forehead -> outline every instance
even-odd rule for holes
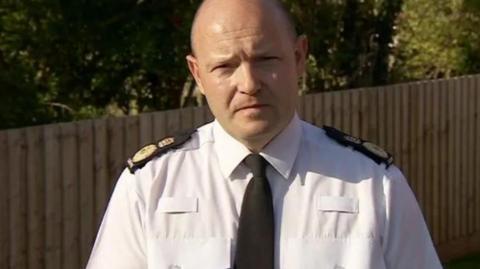
[[[198,33],[197,40],[197,56],[202,56],[202,54],[223,53],[235,53],[239,50],[259,53],[274,50],[283,49],[288,44],[287,35],[283,34],[281,30],[276,28],[274,24],[270,23],[266,20],[248,20],[248,18],[243,21],[215,21]]]
[[[257,44],[270,41],[283,43],[282,39],[289,37],[286,30],[285,22],[279,18],[278,12],[269,5],[261,1],[245,0],[233,1],[223,0],[219,1],[211,0],[210,3],[203,7],[200,11],[192,32],[192,39],[194,37],[195,49],[209,49],[230,41],[241,42],[246,42],[255,41]]]

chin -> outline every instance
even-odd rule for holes
[[[237,128],[239,135],[246,139],[253,139],[262,137],[267,136],[272,136],[276,129],[276,125],[274,121],[265,119],[266,120],[251,120],[243,122],[238,124]]]

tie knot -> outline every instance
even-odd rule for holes
[[[253,174],[254,177],[264,177],[265,175],[265,170],[267,163],[267,162],[261,155],[257,154],[249,154],[244,160],[244,164],[250,169]]]

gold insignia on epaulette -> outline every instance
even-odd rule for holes
[[[133,163],[137,163],[142,161],[148,158],[155,153],[158,147],[154,144],[149,144],[141,149],[132,157],[132,161]]]
[[[365,142],[364,144],[363,142],[363,147],[367,149],[367,150],[380,157],[385,159],[389,159],[390,157],[388,153],[383,149],[377,145],[374,144],[370,142]]]
[[[346,136],[345,134],[344,139],[352,143],[357,144],[361,144],[362,141],[359,138],[347,135]]]
[[[159,142],[158,143],[158,147],[161,148],[162,148],[169,145],[173,144],[175,141],[174,137],[169,137],[164,139]]]

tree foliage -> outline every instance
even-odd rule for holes
[[[299,27],[310,37],[310,59],[308,87],[310,91],[321,91],[384,84],[389,81],[389,68],[388,64],[396,19],[402,5],[403,0],[345,0],[341,1],[325,0],[291,0],[286,2],[291,8],[298,22]]]
[[[193,11],[192,2],[168,0],[156,1],[71,1],[37,0],[35,1],[12,1],[1,5],[0,53],[1,82],[3,109],[10,112],[11,119],[2,119],[2,127],[6,127],[95,116],[106,113],[108,109],[125,114],[130,114],[135,112],[170,108],[178,106],[181,86],[187,75],[183,58],[188,51],[189,26]],[[22,113],[25,117],[21,123],[12,119],[18,118]]]
[[[478,30],[480,23],[480,0],[474,0],[461,1],[457,0],[437,0],[434,5],[431,0],[405,0],[403,11],[398,23],[399,28],[395,48],[393,55],[394,61],[392,73],[395,81],[443,78],[472,73],[480,73],[480,36]]]
[[[112,114],[131,114],[179,107],[183,87],[192,84],[185,63],[185,56],[189,51],[189,34],[192,18],[200,0],[144,0],[94,1],[86,0],[70,1],[48,0],[2,0],[0,6],[0,128],[5,128],[102,116]],[[302,91],[310,92],[376,85],[414,79],[443,77],[480,71],[480,38],[478,33],[480,0],[283,0],[293,14],[301,32],[306,33],[310,40],[310,53]]]

